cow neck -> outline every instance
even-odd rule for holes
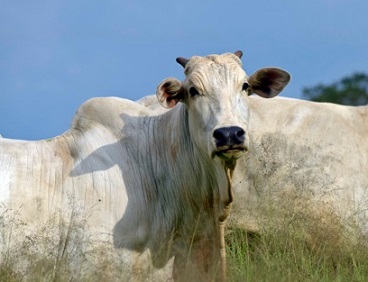
[[[191,204],[195,210],[205,209],[212,213],[214,208],[218,208],[218,203],[213,202],[219,199],[219,188],[229,185],[229,180],[224,171],[223,164],[220,160],[211,158],[207,152],[202,152],[194,143],[190,134],[187,108],[184,104],[180,104],[171,110],[158,117],[158,121],[154,127],[154,131],[156,142],[166,149],[162,150],[164,155],[163,162],[169,164],[168,171],[165,171],[164,179],[159,183],[166,182],[165,193],[181,193],[181,197],[175,197],[179,208],[184,208],[186,210],[194,210],[185,208],[185,204]],[[172,173],[171,177],[166,177]],[[184,201],[187,203],[178,203]],[[179,210],[179,213],[184,212]]]
[[[150,232],[149,238],[156,238],[146,243],[157,262],[166,263],[171,254],[175,254],[174,248],[181,246],[182,242],[186,238],[193,238],[193,231],[213,237],[219,236],[222,245],[224,231],[223,226],[229,212],[232,200],[232,169],[225,168],[225,163],[217,158],[213,158],[206,152],[201,152],[194,143],[190,135],[187,106],[180,104],[164,114],[148,117],[143,121],[146,125],[145,131],[147,135],[145,149],[139,151],[141,163],[139,174],[143,177],[148,174],[154,175],[145,187],[147,210],[151,211],[146,216]],[[162,244],[173,239],[173,245],[162,249]]]
[[[211,197],[213,197],[212,208],[214,212],[215,220],[214,224],[215,228],[213,236],[218,232],[218,240],[220,252],[220,274],[222,281],[226,281],[227,273],[226,251],[225,240],[225,223],[230,213],[234,197],[233,192],[233,174],[236,164],[236,160],[221,161],[217,158],[216,162],[213,158],[209,159],[205,157],[206,153],[196,150],[195,142],[191,141],[190,144],[193,148],[194,156],[202,156],[203,159],[208,159],[208,166],[204,160],[204,163],[206,168],[214,167],[220,164],[221,170],[212,174],[212,171],[206,172],[203,173],[209,173],[211,179],[216,179],[222,172],[226,177],[226,181],[224,182],[217,181],[217,183],[210,183],[209,189]],[[180,120],[185,121],[184,126],[181,132],[190,137],[189,125],[186,111],[182,111],[185,113]],[[224,189],[224,193],[221,193],[221,189]],[[191,137],[186,139],[191,140]],[[183,107],[183,110],[187,109]],[[216,172],[216,169],[212,170]]]

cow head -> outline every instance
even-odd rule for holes
[[[220,55],[211,55],[204,57],[195,56],[189,59],[177,58],[177,62],[183,66],[186,79],[182,82],[174,78],[165,79],[158,87],[156,93],[159,101],[165,108],[172,108],[179,102],[185,103],[188,110],[188,120],[190,135],[193,141],[201,152],[207,152],[212,158],[217,157],[225,161],[228,165],[233,164],[248,148],[247,130],[249,117],[248,95],[255,93],[263,97],[268,98],[278,95],[290,80],[290,76],[286,71],[276,68],[263,68],[248,77],[242,68],[241,58],[242,52],[238,51],[233,54],[227,53]]]

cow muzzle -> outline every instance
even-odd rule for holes
[[[248,149],[246,142],[246,136],[245,132],[242,128],[235,126],[228,127],[224,127],[216,129],[213,133],[213,137],[215,141],[216,147],[213,153],[213,156],[217,156],[226,161],[229,160],[235,160],[241,157]]]

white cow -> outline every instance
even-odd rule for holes
[[[95,98],[84,103],[77,112],[70,130],[54,139],[31,142],[0,139],[0,200],[6,211],[13,209],[30,230],[34,226],[42,226],[56,215],[66,218],[71,217],[70,213],[83,215],[85,219],[84,230],[92,240],[112,242],[115,248],[122,248],[140,253],[149,248],[153,264],[158,267],[164,266],[171,257],[175,256],[173,276],[177,280],[207,281],[218,276],[221,271],[224,279],[224,257],[223,226],[233,199],[231,181],[236,161],[248,150],[248,121],[249,115],[248,94],[256,93],[263,97],[272,97],[278,94],[290,80],[288,72],[275,68],[265,68],[248,77],[242,69],[240,58],[242,54],[239,50],[234,54],[211,55],[206,57],[178,58],[178,62],[185,68],[186,79],[182,82],[174,78],[165,79],[157,88],[157,97],[161,104],[171,109],[164,113],[157,113],[135,102],[117,98]],[[220,268],[221,256],[223,264]]]
[[[264,232],[268,228],[285,228],[292,232],[302,232],[311,244],[335,249],[348,244],[366,244],[368,232],[368,176],[365,171],[368,166],[368,153],[367,132],[364,126],[368,118],[368,106],[351,107],[327,103],[318,103],[295,99],[283,98],[261,99],[256,96],[249,97],[250,119],[248,130],[250,138],[250,152],[239,159],[233,176],[234,194],[234,204],[230,218],[230,225],[252,232]],[[162,111],[153,96],[147,96],[138,102],[155,111]]]
[[[231,222],[252,231],[262,231],[265,226],[276,224],[290,230],[297,228],[303,231],[311,244],[324,244],[337,247],[350,243],[354,244],[366,240],[368,233],[368,175],[366,171],[368,166],[368,132],[366,126],[368,122],[368,106],[352,107],[326,103],[318,103],[294,99],[278,98],[266,100],[250,97],[249,105],[251,114],[249,126],[250,146],[248,155],[239,160],[234,175],[234,187],[235,199]]]

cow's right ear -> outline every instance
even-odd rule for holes
[[[161,105],[166,108],[173,108],[179,101],[183,100],[184,96],[184,91],[182,85],[182,84],[178,79],[174,78],[167,78],[158,85],[156,92],[157,97]]]

